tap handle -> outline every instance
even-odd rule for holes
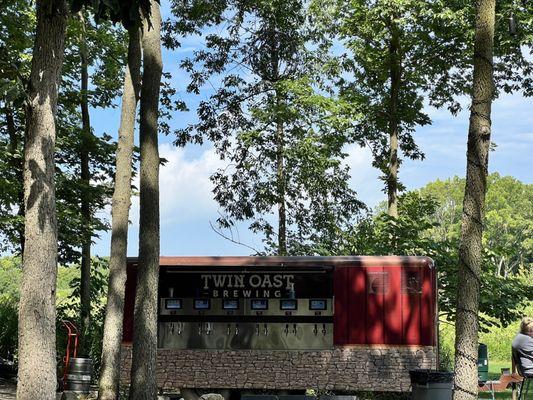
[[[326,326],[327,325],[323,324],[323,328],[322,331],[323,335],[326,335],[327,331]]]
[[[235,335],[238,336],[239,334],[239,326],[237,323],[235,326]]]
[[[268,335],[268,327],[266,323],[264,325],[264,335]]]
[[[313,332],[316,337],[318,333],[318,329],[317,324],[314,324],[314,327]]]
[[[297,333],[297,325],[295,324],[293,324],[293,328],[292,332],[295,336]]]

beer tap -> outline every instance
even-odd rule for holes
[[[259,324],[256,324],[256,327],[255,332],[258,337],[259,334]]]
[[[322,332],[324,336],[325,336],[327,332],[326,326],[324,323],[323,326]]]
[[[266,323],[264,325],[264,334],[265,336],[268,335],[268,327]]]
[[[297,333],[297,325],[295,324],[293,324],[293,328],[292,332],[295,336]]]
[[[237,323],[235,326],[235,335],[238,336],[239,334],[239,326]]]
[[[201,336],[203,333],[203,325],[204,324],[200,323],[198,325],[198,334]]]
[[[317,324],[314,324],[314,327],[313,332],[316,337],[318,333],[318,329]]]
[[[174,323],[170,323],[169,326],[169,328],[170,334],[174,335],[172,334],[174,334],[174,330],[175,328]]]
[[[183,324],[182,322],[178,322],[178,332],[177,330],[178,335],[181,335],[182,334]]]
[[[289,332],[289,324],[286,324],[284,330],[284,332],[287,336]]]
[[[206,335],[210,335],[212,331],[212,325],[209,321],[207,324],[206,322]]]
[[[228,336],[231,334],[231,325],[229,324],[227,324],[227,332],[226,332]]]

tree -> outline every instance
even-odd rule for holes
[[[159,4],[153,0],[150,3],[149,13],[145,13],[142,24],[142,48],[143,66],[140,105],[140,216],[139,239],[139,256],[134,315],[134,337],[132,355],[131,383],[129,396],[131,400],[151,399],[157,397],[156,366],[157,344],[157,293],[158,289],[160,236],[159,215],[159,166],[160,162],[158,148],[158,112],[162,70],[161,39],[160,35],[161,19]]]
[[[121,119],[116,157],[116,171],[112,210],[112,228],[111,247],[109,265],[109,279],[102,351],[102,367],[100,372],[99,389],[99,400],[114,400],[118,398],[119,392],[119,369],[115,367],[120,364],[120,353],[122,336],[124,303],[124,291],[126,279],[126,266],[129,212],[131,201],[132,156],[133,156],[135,115],[139,96],[141,51],[139,37],[139,28],[134,25],[129,31],[128,61],[125,74],[122,101]]]
[[[493,72],[493,53],[496,0],[480,0],[477,4],[476,28],[474,43],[474,69],[472,99],[467,149],[467,168],[459,250],[459,276],[463,277],[458,282],[457,295],[455,358],[455,372],[453,396],[454,400],[477,398],[478,384],[477,368],[478,320],[482,248],[482,238],[489,151],[491,130],[491,108],[494,91]]]
[[[23,278],[19,308],[19,357],[17,399],[24,400],[40,399],[47,400],[55,400],[56,376],[55,321],[56,314],[55,297],[57,266],[57,221],[56,217],[54,173],[54,151],[56,130],[54,121],[57,103],[57,89],[60,81],[67,17],[67,8],[64,0],[38,0],[36,4],[37,23],[29,83],[26,113],[26,135],[24,160],[25,238],[23,261]]]
[[[319,0],[314,8],[320,19],[326,18],[327,30],[344,44],[345,50],[337,63],[338,73],[337,83],[343,99],[351,103],[358,112],[353,122],[358,132],[357,139],[360,145],[370,147],[374,157],[373,165],[382,171],[388,200],[388,214],[398,218],[398,192],[404,189],[397,176],[401,161],[400,154],[412,159],[423,159],[424,155],[414,141],[413,134],[417,127],[429,124],[431,120],[424,110],[424,94],[444,95],[446,102],[451,102],[450,95],[453,91],[449,84],[450,76],[442,81],[440,87],[434,84],[437,79],[447,76],[450,64],[461,69],[463,60],[455,57],[463,44],[453,36],[464,24],[463,9],[456,13],[453,8],[455,2],[407,0],[378,1],[368,0],[352,0],[347,2],[339,1],[332,7]],[[437,103],[430,95],[430,103]],[[333,9],[332,15],[328,17],[328,11]]]
[[[86,339],[90,328],[91,244],[96,231],[108,229],[95,215],[97,210],[102,209],[106,205],[111,194],[111,188],[108,182],[113,173],[112,156],[115,147],[108,142],[110,138],[106,133],[101,138],[94,135],[90,121],[90,107],[110,107],[120,90],[121,69],[124,57],[124,36],[121,30],[114,28],[106,21],[100,22],[96,27],[92,25],[88,13],[82,10],[70,20],[68,42],[66,53],[66,65],[61,93],[64,105],[61,109],[64,113],[67,126],[63,127],[65,137],[71,137],[73,131],[79,134],[67,141],[68,145],[62,153],[68,167],[62,167],[62,173],[71,172],[76,183],[75,195],[79,200],[74,199],[65,206],[71,209],[76,207],[79,218],[79,237],[76,244],[81,247],[80,314],[80,332],[79,353],[84,356],[89,345]],[[69,124],[67,118],[72,115],[75,128]],[[94,88],[89,89],[89,83],[93,84]],[[68,152],[72,152],[72,160]],[[68,102],[71,98],[76,101]],[[80,159],[76,164],[75,158]],[[73,161],[72,165],[66,160]],[[79,111],[74,107],[79,106]]]
[[[218,170],[211,178],[215,186],[214,197],[224,211],[218,221],[219,227],[231,230],[237,221],[250,221],[250,230],[263,233],[267,253],[282,255],[307,254],[311,242],[318,240],[334,240],[337,226],[348,223],[361,206],[348,184],[348,169],[341,160],[345,157],[344,146],[348,141],[347,135],[342,134],[342,119],[337,119],[335,111],[342,106],[320,91],[320,54],[308,50],[313,34],[305,23],[306,11],[301,1],[264,0],[251,2],[237,2],[230,4],[224,22],[228,32],[223,35],[210,34],[206,36],[207,49],[196,52],[194,59],[184,61],[183,66],[190,72],[192,80],[187,90],[197,93],[207,83],[216,77],[222,84],[208,100],[200,103],[198,110],[199,122],[177,132],[178,136],[177,145],[183,145],[189,141],[201,143],[206,139],[212,141],[219,156],[228,162],[228,167]]]

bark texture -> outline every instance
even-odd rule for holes
[[[287,240],[286,217],[286,203],[285,199],[286,193],[286,185],[284,152],[284,128],[282,120],[278,120],[276,124],[276,141],[277,151],[276,155],[277,159],[277,170],[278,202],[278,256],[287,256]],[[278,95],[278,108],[281,102]]]
[[[83,227],[83,235],[81,261],[80,294],[80,333],[81,331],[79,355],[83,356],[88,356],[89,344],[86,339],[89,337],[91,304],[90,297],[91,261],[91,241],[92,237],[91,226],[92,214],[91,216],[90,166],[89,162],[90,158],[91,138],[92,134],[91,130],[88,99],[88,60],[85,30],[85,19],[80,11],[79,16],[82,27],[80,38],[79,49],[81,72],[81,82],[80,105],[82,120],[81,147],[80,152],[80,168],[82,185],[81,202],[81,215]]]
[[[486,181],[488,169],[488,159],[491,129],[491,106],[494,89],[493,78],[493,47],[495,16],[495,0],[478,0],[477,9],[474,54],[474,67],[472,101],[468,135],[467,154],[466,182],[463,206],[459,255],[458,287],[457,302],[455,356],[455,376],[453,400],[477,399],[478,388],[477,367],[478,329],[478,313],[479,303],[483,221],[485,208]]]
[[[142,37],[143,69],[140,105],[140,223],[139,234],[139,259],[134,317],[134,331],[130,393],[129,400],[151,400],[157,398],[156,366],[157,344],[157,302],[160,234],[159,229],[159,166],[160,162],[158,150],[158,112],[162,67],[160,36],[161,20],[159,5],[156,1],[152,0],[150,5],[151,13],[143,21]]]
[[[389,47],[389,54],[390,60],[389,73],[391,82],[390,87],[389,125],[389,160],[387,180],[388,208],[388,214],[393,217],[398,217],[398,170],[399,166],[398,153],[398,134],[399,129],[398,114],[399,92],[401,81],[400,37],[398,28],[393,20],[391,23],[391,39]]]
[[[109,266],[109,276],[107,300],[102,349],[102,366],[100,371],[99,390],[99,400],[118,400],[119,392],[120,364],[124,306],[129,211],[131,203],[132,157],[134,145],[134,138],[135,116],[139,95],[141,54],[139,29],[135,27],[129,30],[128,62],[125,73],[118,143],[116,154],[116,163],[115,184],[112,205],[112,230]]]
[[[54,400],[56,385],[56,305],[57,245],[57,225],[55,201],[54,170],[55,120],[58,86],[60,81],[64,47],[67,16],[66,4],[64,0],[38,0],[36,4],[37,25],[28,91],[26,114],[26,131],[24,165],[25,231],[25,245],[23,257],[23,275],[19,306],[19,360],[17,394],[17,400]]]

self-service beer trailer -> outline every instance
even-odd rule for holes
[[[408,370],[415,368],[435,368],[437,360],[436,331],[436,273],[432,260],[425,257],[349,257],[162,257],[160,261],[158,339],[158,375],[161,386],[234,389],[251,388],[274,390],[316,388],[348,390],[409,390]],[[132,258],[128,262],[124,323],[125,367],[127,371],[133,330],[133,311],[137,260]],[[231,371],[230,376],[224,377],[224,370]],[[213,373],[214,362],[218,369]]]

